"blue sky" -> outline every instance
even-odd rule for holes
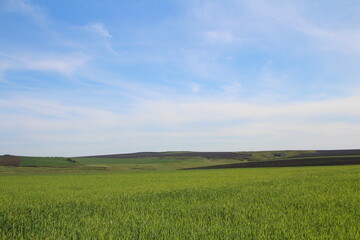
[[[53,156],[57,155],[68,156],[145,151],[185,150],[204,151],[228,151],[290,149],[327,149],[360,148],[360,2],[356,0],[308,1],[253,0],[221,1],[212,0],[144,1],[89,1],[0,0],[0,136],[0,154]]]

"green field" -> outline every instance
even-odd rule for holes
[[[47,162],[50,158],[35,158],[43,161],[37,161],[42,164],[36,167],[28,167],[22,165],[20,160],[20,167],[8,167],[0,166],[0,175],[29,174],[46,174],[50,173],[52,174],[56,173],[65,174],[78,173],[85,174],[88,172],[136,172],[159,171],[170,171],[185,168],[189,168],[215,165],[236,163],[240,162],[239,160],[229,159],[210,159],[198,157],[183,158],[181,157],[160,158],[153,158],[148,159],[140,158],[138,159],[134,158],[130,159],[96,158],[72,158],[78,163],[65,163],[71,165],[64,166],[62,161],[59,165],[52,166]],[[34,166],[34,160],[32,163],[26,166]]]
[[[360,239],[360,166],[335,166],[333,167],[309,167],[209,170],[125,173],[93,173],[89,171],[85,174],[29,175],[0,176],[0,239],[355,239]]]
[[[75,166],[78,164],[68,160],[67,158],[59,157],[20,157],[20,166],[24,167],[31,166],[44,167],[46,166],[51,167],[70,167]]]
[[[329,151],[324,156],[322,152],[313,151],[293,150],[286,150],[284,151],[266,151],[244,152],[212,152],[152,152],[124,154],[84,157],[74,157],[70,158],[58,157],[31,157],[4,155],[0,157],[0,175],[36,173],[42,174],[47,172],[56,173],[69,173],[95,171],[120,172],[168,171],[189,168],[207,167],[216,165],[233,164],[252,162],[272,161],[283,160],[312,159],[320,165],[326,165],[332,159],[337,159],[344,164],[348,162],[360,164],[360,150],[350,150],[351,154],[349,154],[349,150],[342,150],[330,151],[333,155],[328,155]],[[326,161],[318,161],[322,159]]]

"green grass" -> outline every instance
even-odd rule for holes
[[[33,166],[37,166],[44,167],[42,166],[57,167],[70,167],[78,165],[79,164],[70,161],[65,158],[61,157],[20,157],[20,166],[23,167]]]
[[[211,170],[132,173],[53,175],[0,176],[0,239],[257,239],[360,239],[360,166],[338,166],[334,167],[315,167]]]

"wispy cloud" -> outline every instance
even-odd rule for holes
[[[61,54],[63,55],[55,54],[41,54],[38,53],[34,54],[0,54],[0,72],[4,73],[8,70],[28,70],[47,71],[54,72],[66,75],[70,75],[76,71],[80,68],[84,66],[89,59],[89,56],[79,53]]]
[[[98,23],[93,23],[87,26],[88,29],[101,36],[107,38],[111,38],[112,36],[108,30],[103,23],[97,22]]]
[[[235,41],[239,39],[247,39],[246,44],[274,44],[279,41],[280,46],[287,47],[281,42],[285,40],[294,33],[300,34],[307,38],[302,40],[309,42],[312,48],[322,51],[331,51],[346,54],[359,54],[360,31],[357,26],[353,26],[343,29],[330,26],[324,26],[316,22],[316,18],[310,18],[306,13],[306,8],[303,1],[279,1],[251,0],[253,1],[242,0],[240,1],[200,1],[201,3],[194,4],[192,15],[197,21],[198,25],[218,30],[214,31],[205,31],[203,35],[214,43],[235,43],[244,44],[244,41]],[[295,46],[297,41],[294,41]]]
[[[34,21],[38,24],[43,25],[47,25],[50,21],[45,12],[39,7],[31,3],[30,1],[26,0],[5,0],[4,2],[4,6],[6,10],[11,11],[18,12],[28,17]]]
[[[235,42],[236,40],[232,33],[227,31],[207,31],[203,33],[205,40],[213,44],[227,44]]]
[[[93,142],[113,140],[117,138],[124,139],[130,139],[141,136],[145,145],[153,146],[178,139],[187,149],[198,150],[207,148],[203,144],[195,145],[201,142],[205,143],[207,139],[218,139],[213,141],[219,144],[218,149],[228,148],[221,139],[231,139],[231,150],[252,149],[250,145],[245,143],[242,139],[248,139],[252,145],[255,140],[261,142],[271,136],[272,142],[268,144],[266,148],[283,146],[299,148],[303,146],[314,148],[339,147],[346,147],[346,138],[354,139],[354,134],[360,130],[360,125],[357,120],[360,116],[360,99],[357,95],[347,98],[291,104],[273,105],[263,105],[225,101],[216,99],[183,101],[176,102],[164,101],[143,101],[133,106],[131,111],[123,113],[48,101],[20,98],[5,100],[0,100],[0,109],[4,111],[11,108],[13,113],[3,114],[0,128],[3,134],[9,131],[17,132],[18,130],[29,133],[38,143],[43,145],[41,136],[46,136],[50,144],[65,141]],[[296,138],[310,140],[312,146],[294,140],[291,145],[284,144],[284,139],[291,139]],[[134,149],[131,143],[122,142],[122,151],[129,151]],[[343,145],[338,145],[330,140],[335,137]],[[101,136],[99,140],[89,136]],[[78,152],[78,154],[88,154],[85,152]],[[162,150],[159,147],[152,150]],[[262,145],[265,149],[267,145]]]
[[[200,91],[202,86],[198,83],[194,82],[190,82],[192,83],[189,83],[189,86],[192,92],[196,93]]]
[[[104,23],[100,22],[96,22],[87,25],[82,29],[84,29],[91,32],[92,33],[96,36],[102,38],[102,41],[100,41],[101,45],[111,53],[117,57],[122,58],[124,57],[118,52],[120,51],[115,50],[111,43],[111,39],[114,37],[112,35]]]
[[[272,28],[285,28],[284,31],[292,31],[294,30],[311,38],[314,43],[314,47],[321,50],[332,51],[349,54],[360,54],[360,48],[358,43],[360,42],[360,31],[356,28],[344,30],[342,29],[328,28],[322,27],[313,20],[305,17],[304,13],[303,6],[294,4],[294,2],[279,1],[275,4],[262,0],[255,0],[253,1],[243,1],[247,7],[248,7],[255,13],[264,18],[264,21],[269,21],[269,23],[264,25],[273,24]]]
[[[243,89],[242,85],[238,82],[232,82],[221,86],[220,88],[224,91],[226,95],[230,95],[230,96],[235,94],[236,95],[240,94],[243,90]]]

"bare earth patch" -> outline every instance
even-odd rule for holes
[[[203,167],[191,168],[184,169],[182,170],[199,169],[213,169],[236,168],[245,168],[268,167],[288,167],[311,166],[324,166],[347,165],[356,165],[360,164],[360,157],[337,157],[335,158],[307,158],[291,160],[264,161],[229,164],[221,165],[207,166]]]
[[[16,156],[8,155],[2,155],[4,156],[0,156],[0,166],[12,166],[16,167],[19,166],[20,161],[20,157]]]

